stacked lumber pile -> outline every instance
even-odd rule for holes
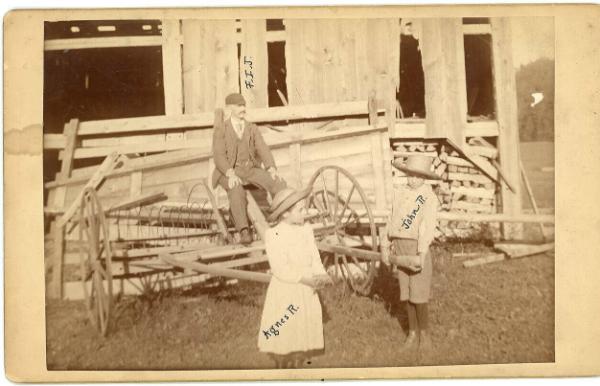
[[[434,172],[442,178],[438,181],[430,180],[425,182],[433,186],[439,200],[439,211],[472,214],[489,214],[498,213],[498,207],[496,198],[497,188],[497,183],[469,160],[461,155],[458,151],[442,141],[402,140],[392,141],[393,156],[395,160],[399,159],[403,161],[412,154],[419,154],[433,157],[432,167]],[[481,224],[464,221],[456,221],[440,220],[437,236],[451,238],[455,237],[494,236],[499,232],[499,224]],[[483,139],[475,137],[469,140],[465,150],[492,163],[497,156],[497,149]],[[408,181],[407,175],[394,167],[393,186],[407,185]],[[481,235],[485,232],[491,234]]]

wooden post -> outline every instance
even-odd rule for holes
[[[390,258],[391,252],[391,245],[390,241],[388,237],[388,225],[386,224],[378,228],[379,242],[381,253],[382,258],[382,262],[386,263],[386,265],[389,265]]]
[[[52,268],[52,279],[49,284],[48,295],[51,298],[61,298],[63,293],[62,275],[64,254],[64,228],[55,221],[51,225],[52,234],[54,241],[54,247],[51,264]],[[66,144],[61,165],[61,170],[57,176],[57,180],[64,180],[69,178],[73,167],[73,156],[75,151],[79,121],[76,119],[72,119],[65,125],[64,132],[66,140]],[[67,186],[61,186],[57,188],[54,200],[54,207],[63,208],[65,204]]]
[[[393,195],[392,172],[392,167],[391,163],[393,158],[392,151],[390,144],[390,133],[392,133],[395,127],[396,117],[396,83],[393,76],[388,76],[387,89],[387,93],[385,98],[386,104],[386,111],[385,113],[387,125],[387,131],[379,133],[381,144],[383,159],[384,186],[386,201],[386,205],[391,204]]]
[[[212,176],[216,167],[214,161],[214,155],[208,160],[207,167],[207,185],[208,189],[214,197],[215,201],[214,205],[216,210],[218,210],[219,200],[219,196],[217,191],[218,185],[215,189],[212,184]],[[223,127],[225,118],[224,114],[224,110],[221,108],[216,108],[214,112],[213,130],[221,129]]]
[[[142,171],[138,171],[131,173],[130,180],[130,197],[135,197],[141,195],[142,191],[142,178],[143,176]]]
[[[266,35],[266,19],[243,19],[241,23],[241,31],[242,35],[240,61],[239,67],[240,77],[241,93],[245,97],[248,107],[268,107],[268,59]]]
[[[499,133],[498,140],[499,161],[508,180],[515,182],[513,192],[504,184],[501,189],[502,212],[508,216],[521,214],[522,205],[520,175],[519,142],[517,108],[516,82],[512,58],[512,50],[510,22],[508,18],[490,18],[492,31],[494,87],[496,102],[496,109]],[[522,238],[523,229],[520,224],[503,224],[503,235],[505,239],[515,239]]]
[[[377,209],[383,209],[386,207],[385,184],[383,169],[382,145],[380,135],[378,132],[374,132],[369,135],[371,143],[371,159],[373,171],[373,182],[375,194],[375,203]],[[377,125],[377,104],[374,91],[369,97],[369,115],[370,125],[375,126]]]
[[[64,134],[66,139],[66,145],[63,153],[63,157],[61,167],[60,178],[65,179],[69,178],[73,167],[73,158],[75,150],[76,145],[77,133],[79,125],[79,119],[71,119],[65,126],[64,130]]]
[[[531,187],[524,167],[522,162],[520,160],[520,168],[523,180],[528,196],[533,208],[534,214],[539,215],[539,210]],[[540,222],[539,225],[544,241],[547,240],[547,233],[543,223]]]
[[[422,34],[420,38],[420,43],[425,82],[426,132],[426,137],[447,137],[460,147],[464,146],[465,137],[464,132],[467,116],[466,79],[464,57],[464,39],[462,29],[462,20],[458,18],[448,18],[440,19],[432,18],[422,20]]]
[[[162,20],[162,52],[163,74],[163,82],[165,106],[165,115],[181,115],[183,111],[182,79],[180,22],[179,20],[167,19],[169,20]]]
[[[290,168],[292,172],[292,178],[291,185],[298,189],[302,188],[302,176],[301,153],[301,146],[300,142],[289,145],[289,162]]]
[[[198,113],[209,110],[204,101],[204,92],[200,91],[205,87],[204,76],[205,66],[203,66],[203,43],[204,38],[203,29],[204,20],[191,19],[186,20],[182,20],[182,28],[183,50],[182,57],[183,61],[182,70],[184,100],[184,111],[186,115]]]

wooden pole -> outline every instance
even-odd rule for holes
[[[247,207],[248,215],[261,239],[261,240],[265,240],[265,233],[269,226],[260,208],[251,193],[248,191],[246,194],[248,203]]]
[[[50,298],[62,298],[63,294],[63,283],[62,276],[64,257],[64,241],[65,237],[64,226],[55,221],[51,225],[52,233],[54,240],[54,248],[51,262],[52,270],[52,281],[49,283],[48,294]],[[72,119],[65,125],[64,132],[66,140],[66,144],[60,170],[57,180],[62,181],[66,180],[70,177],[73,167],[73,159],[76,145],[79,122],[77,119]],[[54,199],[54,206],[62,208],[65,203],[67,186],[62,186],[57,189]]]
[[[499,161],[508,181],[520,181],[519,158],[519,141],[516,86],[515,75],[512,58],[512,45],[511,41],[512,35],[509,18],[491,18],[493,57],[493,69],[497,119],[499,131],[498,142]],[[508,186],[502,185],[501,192],[502,212],[509,216],[518,215],[522,210],[521,183],[516,183],[512,192]],[[522,226],[515,224],[503,224],[503,234],[505,239],[522,239],[523,230]]]
[[[301,152],[301,145],[298,141],[298,143],[294,143],[289,145],[290,166],[292,170],[292,178],[291,185],[296,187],[299,190],[302,186],[302,175]]]
[[[370,134],[371,148],[371,158],[373,173],[373,182],[375,194],[375,202],[377,210],[386,208],[385,180],[383,172],[383,168],[382,145],[380,136],[378,132],[374,132]],[[377,105],[375,92],[371,92],[369,99],[369,124],[375,127],[377,126]]]
[[[169,19],[167,20],[162,20],[162,51],[163,73],[163,82],[165,106],[165,115],[181,115],[183,111],[182,70],[180,24],[180,20]]]
[[[521,214],[510,216],[500,213],[485,214],[469,213],[445,212],[438,212],[437,216],[438,220],[474,222],[481,222],[520,223],[537,223],[541,222],[547,224],[555,224],[555,217],[551,214],[541,214],[537,215],[525,214]],[[371,212],[379,224],[386,221],[389,215],[389,210],[375,210]],[[358,212],[357,215],[362,215],[363,213]]]
[[[387,79],[387,91],[385,99],[386,103],[385,115],[387,126],[387,130],[379,133],[381,145],[383,160],[384,188],[386,201],[385,204],[386,208],[391,203],[393,195],[392,176],[392,167],[391,163],[393,159],[392,150],[390,144],[390,135],[393,131],[396,120],[396,89],[395,85],[399,83],[399,76],[392,76],[388,74]],[[395,62],[399,64],[399,49],[397,49],[398,55]]]
[[[268,107],[268,58],[266,36],[266,19],[243,19],[241,22],[241,31],[242,35],[240,61],[240,65],[239,69],[240,75],[241,93],[245,97],[248,107]]]
[[[519,258],[543,253],[554,250],[555,246],[553,242],[539,245],[513,244],[494,243],[494,248],[498,249],[505,253],[511,258]]]
[[[467,117],[466,80],[464,58],[464,39],[462,31],[462,20],[458,18],[433,18],[421,20],[422,32],[419,42],[421,50],[425,82],[426,130],[426,137],[433,138],[447,138],[462,148],[464,144],[465,135],[464,131]]]
[[[252,272],[220,267],[215,264],[205,264],[197,262],[183,261],[179,261],[176,257],[166,254],[160,256],[161,259],[171,265],[193,270],[202,273],[207,273],[213,275],[233,278],[243,280],[255,281],[269,283],[271,279],[271,275],[259,272]]]
[[[539,210],[536,201],[531,187],[523,164],[520,159],[520,167],[522,178],[528,194],[529,199],[532,205],[534,213],[537,215],[539,214]],[[546,240],[548,239],[545,227],[540,221],[539,225],[542,235],[543,239]]]
[[[469,260],[463,262],[463,267],[468,268],[501,261],[505,260],[505,255],[502,253],[493,253],[495,254],[490,254],[473,259]]]

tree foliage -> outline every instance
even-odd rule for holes
[[[554,141],[554,60],[542,58],[537,60],[519,68],[516,73],[517,101],[520,136],[520,141]],[[531,106],[534,100],[531,94],[536,92],[543,93],[543,100],[534,106]]]

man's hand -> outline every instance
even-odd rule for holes
[[[242,184],[241,180],[238,176],[234,175],[234,176],[228,178],[228,183],[229,189],[231,189],[237,186]]]
[[[266,170],[269,172],[271,176],[274,180],[278,179],[282,179],[282,178],[278,173],[277,169],[274,167],[270,167],[270,168]]]
[[[228,186],[230,190],[238,185],[241,185],[242,183],[241,179],[236,175],[233,169],[229,169],[226,174],[226,175],[228,179]]]

